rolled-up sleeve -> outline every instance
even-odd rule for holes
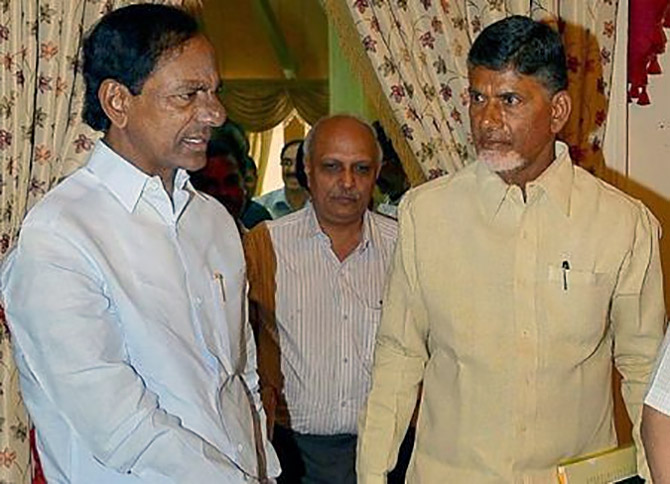
[[[401,204],[399,211],[399,234],[385,295],[380,326],[377,334],[372,375],[372,388],[365,408],[360,417],[357,462],[358,483],[363,484],[385,483],[388,472],[394,467],[400,445],[404,437],[417,402],[417,393],[423,378],[424,368],[429,356],[427,347],[428,323],[417,292],[417,278],[415,260],[414,228],[412,218],[411,198],[407,197]]]
[[[213,479],[222,482],[242,482],[242,475],[227,457],[199,435],[183,426],[180,419],[160,408],[157,396],[148,389],[129,361],[124,342],[124,337],[113,302],[106,294],[106,284],[93,262],[72,242],[47,230],[29,226],[24,228],[17,248],[4,264],[2,274],[2,292],[20,371],[40,390],[38,398],[48,398],[100,463],[121,473],[132,473],[141,476],[166,476],[175,482],[205,482]],[[39,429],[41,423],[38,414],[33,416]],[[26,402],[30,411],[31,395],[26,395]]]

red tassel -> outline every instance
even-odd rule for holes
[[[638,98],[637,104],[642,106],[649,105],[650,103],[650,99],[646,89],[646,87],[642,87],[641,90],[640,94]]]
[[[651,60],[648,66],[647,70],[648,74],[652,74],[656,75],[662,73],[662,70],[660,65],[658,61],[658,56],[654,55]]]
[[[631,85],[631,86],[628,92],[629,96],[629,101],[633,99],[635,99],[639,98],[640,92],[640,86],[635,85]]]

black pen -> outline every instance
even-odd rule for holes
[[[570,265],[568,261],[567,260],[563,260],[562,264],[563,284],[563,290],[567,292],[568,286],[567,273],[570,269]]]

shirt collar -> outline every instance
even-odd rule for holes
[[[556,158],[542,174],[535,180],[527,184],[526,188],[527,194],[539,188],[545,192],[548,198],[554,202],[564,215],[569,215],[571,193],[574,173],[568,147],[564,142],[556,141],[555,146]],[[478,162],[475,170],[476,181],[481,200],[486,214],[491,219],[495,217],[510,191],[513,187],[505,183],[499,175],[492,171],[484,163]]]
[[[566,217],[570,214],[570,202],[574,177],[574,168],[570,156],[568,147],[565,143],[556,141],[555,146],[556,157],[554,161],[538,178],[529,184],[538,186],[545,192],[549,200],[553,202]]]
[[[305,204],[305,216],[307,219],[307,233],[309,237],[320,237],[330,242],[329,237],[323,231],[319,223],[312,203],[308,200]],[[378,237],[376,231],[372,222],[372,218],[369,210],[366,210],[364,214],[362,239],[357,250],[361,252],[368,248],[370,246],[374,247],[375,245],[374,240]]]
[[[157,176],[151,177],[139,169],[116,152],[101,139],[96,142],[91,156],[86,168],[97,177],[113,194],[130,213],[134,210],[147,184],[155,177],[157,183],[163,184]],[[186,189],[191,192],[196,192],[190,185],[188,173],[182,169],[178,169],[175,176],[174,192]]]

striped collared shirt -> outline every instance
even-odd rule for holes
[[[251,319],[257,314],[256,327],[260,327],[259,370],[266,398],[269,390],[277,395],[277,422],[301,433],[320,434],[356,433],[357,418],[368,392],[375,334],[380,318],[386,270],[389,265],[397,233],[396,221],[370,212],[365,213],[361,244],[343,261],[339,261],[332,250],[329,238],[320,228],[312,205],[308,203],[304,209],[259,227],[250,233],[245,243],[250,285]],[[263,232],[270,237],[271,246],[258,243]]]

